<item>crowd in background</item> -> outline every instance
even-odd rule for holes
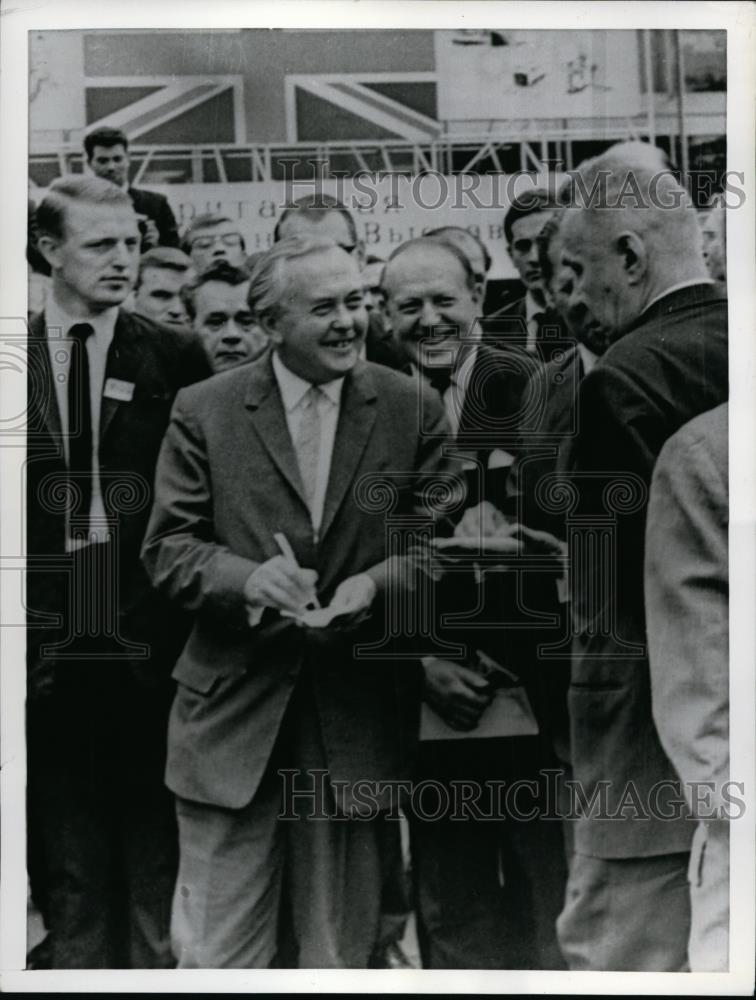
[[[30,957],[30,967],[403,967],[411,913],[423,968],[709,971],[728,967],[727,320],[724,208],[719,200],[697,214],[663,152],[645,143],[621,143],[577,168],[555,195],[535,186],[512,202],[502,222],[506,247],[521,283],[518,293],[491,306],[489,249],[464,227],[444,226],[398,246],[387,261],[367,254],[349,208],[325,194],[302,199],[281,211],[271,251],[248,255],[237,222],[220,214],[196,216],[180,235],[166,198],[129,187],[127,137],[107,129],[86,137],[88,175],[57,180],[31,214],[29,249],[39,311],[30,323],[30,384],[36,386],[30,410],[28,488],[28,867],[32,894],[49,934]],[[389,552],[386,517],[360,492],[369,477],[390,482],[402,515],[430,518],[437,538]],[[338,799],[338,778],[407,782],[436,798],[402,798],[400,823],[380,795],[367,823],[349,793]],[[312,820],[279,773],[327,773],[322,796],[341,819]],[[433,478],[449,487],[432,512],[422,483]],[[599,178],[615,208],[598,208],[589,195]],[[470,788],[463,815],[433,805],[454,798]],[[646,200],[621,199],[630,174]],[[68,508],[54,501],[55,481],[69,489]],[[338,625],[307,624],[329,609]],[[498,790],[523,789],[502,808]],[[361,661],[357,647],[383,650]]]

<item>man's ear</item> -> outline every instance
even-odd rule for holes
[[[257,322],[273,344],[277,345],[282,342],[282,337],[278,315],[276,311],[271,311],[257,318]]]
[[[59,269],[62,265],[63,256],[62,251],[62,240],[48,234],[41,233],[38,237],[37,242],[37,247],[53,271]]]
[[[640,237],[635,232],[625,231],[617,237],[615,245],[617,253],[622,259],[622,265],[631,286],[639,284],[646,272],[648,264],[648,257],[645,245]]]

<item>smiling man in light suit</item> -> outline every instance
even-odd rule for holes
[[[422,590],[423,573],[417,554],[389,555],[385,497],[393,496],[392,515],[414,514],[429,523],[434,516],[427,500],[430,481],[454,482],[441,451],[447,428],[441,403],[431,398],[421,411],[412,379],[359,359],[367,323],[358,264],[326,237],[295,237],[279,242],[255,270],[249,299],[274,348],[258,362],[226,372],[177,399],[159,464],[155,504],[143,554],[154,584],[195,615],[195,627],[173,673],[179,685],[170,723],[167,782],[177,796],[181,857],[173,914],[174,947],[181,967],[265,967],[275,963],[312,967],[365,967],[379,927],[387,797],[378,795],[367,806],[368,820],[354,821],[359,808],[354,783],[406,778],[419,704],[419,665],[404,646],[390,645],[388,609],[395,598]],[[341,629],[304,627],[293,620],[314,597],[341,612]],[[295,951],[290,957],[278,953],[279,917],[289,912]],[[285,532],[295,559],[280,554],[274,535]],[[357,645],[377,642],[377,658],[360,658]]]

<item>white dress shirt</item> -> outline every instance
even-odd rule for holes
[[[118,311],[117,306],[91,317],[72,316],[57,301],[52,291],[46,301],[44,317],[48,347],[62,432],[65,458],[68,463],[69,455],[68,373],[69,374],[72,341],[68,336],[71,327],[80,323],[88,323],[95,332],[86,341],[89,371],[92,435],[92,463],[93,475],[90,511],[90,523],[89,538],[98,541],[105,541],[108,531],[107,521],[103,501],[99,471],[99,433],[101,405],[108,351],[112,342]],[[69,541],[69,550],[80,546]]]
[[[320,422],[320,443],[317,476],[310,513],[314,533],[316,538],[322,521],[325,498],[328,484],[334,443],[340,408],[344,377],[317,386],[320,390],[317,403]],[[288,428],[292,443],[296,441],[302,416],[303,400],[312,385],[289,370],[279,358],[278,353],[274,352],[272,358],[273,369],[282,399]]]

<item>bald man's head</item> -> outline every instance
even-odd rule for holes
[[[699,225],[687,193],[669,170],[659,169],[655,152],[637,149],[637,143],[630,150],[612,150],[580,166],[572,181],[566,207],[561,214],[559,228],[562,266],[572,275],[574,305],[582,305],[599,321],[610,341],[621,335],[655,297],[682,281],[707,281]]]

